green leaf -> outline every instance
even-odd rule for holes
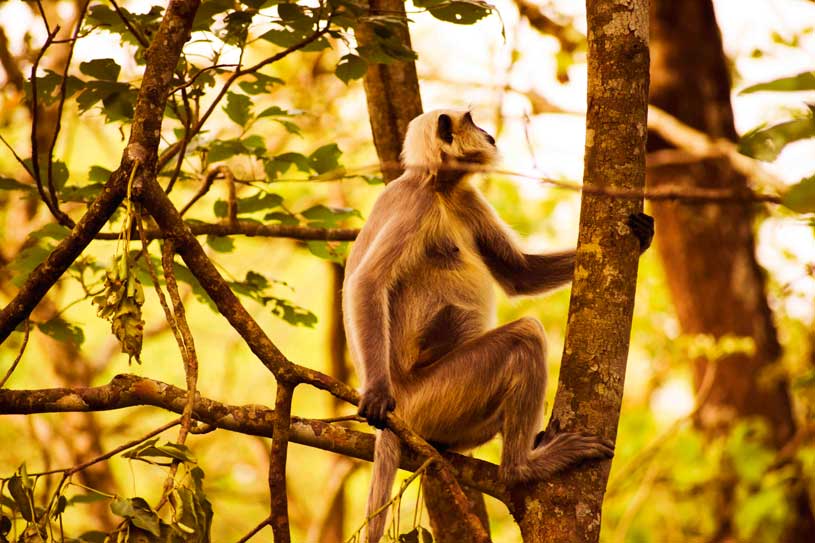
[[[787,144],[800,140],[815,137],[815,118],[811,113],[808,117],[785,122],[766,128],[759,128],[744,135],[739,142],[739,151],[744,154],[763,161],[771,161],[775,160]]]
[[[90,203],[97,197],[104,187],[103,183],[94,183],[92,184],[80,187],[71,185],[64,187],[61,192],[61,197],[63,201],[70,202],[77,202]]]
[[[112,173],[112,171],[97,165],[95,165],[90,168],[88,175],[88,180],[97,183],[103,183],[107,182],[109,178]]]
[[[227,114],[231,120],[240,126],[245,126],[251,117],[251,101],[249,97],[245,95],[228,92],[227,95],[227,102],[223,109]]]
[[[367,62],[359,56],[351,54],[347,54],[341,58],[335,70],[335,75],[347,85],[352,80],[362,78],[365,74],[367,70]]]
[[[51,70],[44,70],[45,75],[36,78],[37,88],[37,98],[40,103],[47,105],[54,103],[58,99],[59,95],[57,91],[61,84],[63,79],[62,75]],[[65,98],[69,98],[86,85],[80,78],[72,76],[68,76],[66,83]],[[24,87],[26,96],[30,101],[31,95],[31,85],[29,80],[25,80]]]
[[[218,236],[208,235],[206,238],[207,245],[217,252],[224,253],[234,252],[235,247],[234,240],[228,236]]]
[[[307,241],[307,247],[311,253],[320,258],[340,264],[344,263],[348,256],[349,242],[325,241]]]
[[[237,139],[231,139],[227,140],[218,140],[214,141],[210,144],[208,156],[207,157],[210,164],[222,161],[240,154],[247,153],[248,149]]]
[[[264,159],[264,170],[269,181],[274,181],[281,174],[285,173],[294,165],[300,171],[308,174],[311,170],[309,162],[309,158],[299,153],[290,152],[278,155],[270,159]]]
[[[29,238],[38,240],[51,239],[58,241],[65,239],[70,233],[70,229],[64,226],[54,223],[50,223],[29,234]]]
[[[110,506],[111,511],[115,514],[131,521],[133,525],[144,530],[157,537],[160,537],[160,521],[156,512],[152,510],[145,500],[139,497],[128,499],[117,499],[112,502]]]
[[[0,177],[0,191],[11,190],[19,190],[31,192],[35,190],[33,185],[22,183],[14,179],[6,177]]]
[[[815,212],[815,176],[803,179],[796,184],[789,188],[782,198],[782,204],[792,210],[799,213],[811,213]]]
[[[273,193],[259,192],[247,198],[238,199],[237,204],[237,213],[240,214],[252,213],[276,208],[280,206],[283,201],[282,197]],[[222,218],[227,216],[228,210],[227,202],[223,200],[217,200],[214,205],[214,212],[216,216]]]
[[[82,73],[100,80],[109,81],[117,81],[121,68],[112,58],[101,58],[85,62],[81,62],[79,68]]]
[[[319,174],[322,174],[340,167],[339,162],[339,158],[342,153],[337,144],[329,144],[321,147],[314,151],[308,158],[309,166]]]
[[[121,121],[128,122],[132,119],[137,91],[127,83],[107,81],[90,81],[76,99],[80,113],[84,113],[101,101],[102,105],[101,110],[107,120],[112,122]]]
[[[815,72],[802,72],[794,76],[781,78],[771,81],[753,85],[741,90],[739,94],[746,94],[763,91],[782,91],[786,92],[791,91],[793,92],[815,90]]]
[[[358,210],[351,208],[334,208],[325,206],[320,204],[307,209],[301,213],[309,222],[309,226],[314,227],[330,228],[335,227],[338,223],[354,217],[363,218]]]
[[[24,467],[21,468],[8,482],[9,493],[14,500],[22,517],[29,522],[36,522],[33,491],[33,487],[24,471]]]
[[[285,84],[285,81],[279,78],[270,76],[257,72],[250,74],[254,79],[254,81],[241,81],[238,85],[245,93],[252,95],[263,94],[271,92],[275,86]]]
[[[42,333],[58,341],[64,342],[68,341],[79,347],[84,341],[84,332],[81,327],[67,322],[60,317],[55,317],[44,323],[36,325]]]
[[[415,0],[414,5],[418,8],[426,9],[435,17],[441,20],[458,24],[472,24],[485,17],[490,14],[494,7],[490,4],[481,0]]]
[[[213,26],[214,22],[215,16],[234,8],[234,2],[231,0],[208,0],[201,3],[195,14],[195,18],[193,22],[192,31],[208,31]]]
[[[242,46],[245,42],[248,34],[248,29],[251,24],[253,16],[255,12],[251,9],[246,11],[232,11],[224,19],[225,25],[223,29],[216,35],[225,42],[232,45]]]
[[[300,326],[313,327],[317,321],[316,315],[306,309],[296,305],[290,301],[279,297],[272,293],[273,283],[260,273],[249,271],[243,281],[229,282],[230,287],[237,293],[256,301],[269,308],[273,314],[293,325]]]
[[[277,106],[270,106],[262,111],[257,117],[259,118],[268,117],[286,116],[290,116],[293,114]]]
[[[18,253],[14,259],[8,266],[12,274],[12,283],[19,288],[24,284],[31,272],[49,256],[53,243],[46,246],[42,244],[35,244],[27,247]]]
[[[162,445],[157,445],[158,437],[147,441],[124,453],[122,457],[140,460],[144,460],[153,463],[152,458],[164,458],[195,464],[197,460],[187,446],[168,442]]]
[[[266,214],[263,218],[264,222],[268,222],[275,221],[281,224],[294,226],[299,224],[298,219],[291,214],[284,212],[273,212]]]
[[[305,31],[296,29],[287,30],[272,29],[259,37],[281,47],[287,48],[301,44],[313,34],[313,30],[309,30]],[[309,52],[316,52],[330,47],[329,43],[323,36],[302,47],[300,51]]]

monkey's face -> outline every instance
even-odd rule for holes
[[[440,144],[443,163],[451,159],[456,162],[482,165],[489,165],[495,161],[497,154],[494,138],[484,130],[476,125],[472,118],[470,112],[441,112],[438,116],[436,134]]]
[[[418,116],[409,123],[402,154],[404,166],[434,171],[442,168],[444,164],[456,164],[478,166],[488,166],[497,159],[497,151],[494,138],[475,124],[469,112],[453,110],[435,110]]]

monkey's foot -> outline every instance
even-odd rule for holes
[[[551,435],[544,433],[540,440],[540,445],[532,450],[525,464],[513,466],[501,466],[500,471],[502,478],[510,484],[514,483],[548,479],[555,473],[569,468],[585,460],[606,459],[611,458],[614,453],[614,444],[610,441],[585,432],[558,432]]]

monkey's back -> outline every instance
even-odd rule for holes
[[[456,205],[457,193],[442,195],[433,191],[419,179],[400,178],[389,185],[377,201],[349,256],[344,297],[354,297],[352,275],[359,273],[393,274],[388,294],[388,306],[391,374],[395,383],[406,382],[409,370],[417,365],[428,365],[462,343],[479,335],[489,328],[494,310],[493,280],[477,249],[474,238],[460,207]],[[376,243],[398,243],[401,251],[410,253],[409,257],[377,263],[384,269],[374,270],[365,268],[372,265],[366,254]],[[394,239],[382,239],[383,231],[388,235],[399,235]],[[358,363],[359,355],[351,344],[354,357]],[[388,222],[399,220],[398,229]],[[471,191],[470,186],[463,186],[459,191]]]

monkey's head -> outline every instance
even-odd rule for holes
[[[434,110],[418,116],[411,121],[408,127],[402,153],[402,162],[406,168],[417,168],[437,171],[447,164],[463,163],[475,166],[488,166],[496,160],[497,154],[494,138],[475,124],[469,111],[447,110]]]

